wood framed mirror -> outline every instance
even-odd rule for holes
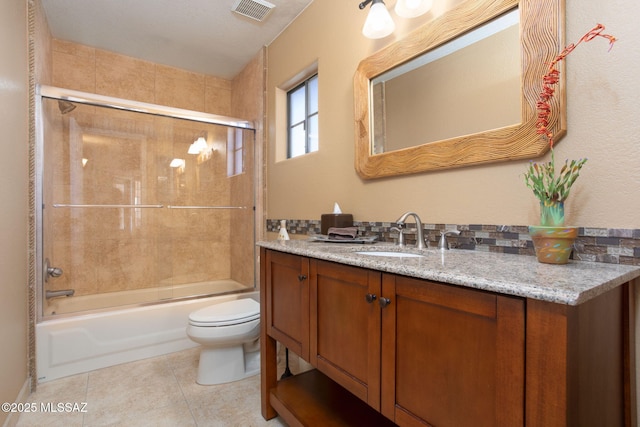
[[[355,127],[355,169],[362,179],[370,179],[402,175],[495,162],[538,157],[550,149],[545,140],[536,133],[536,105],[542,85],[542,76],[546,73],[548,65],[564,46],[564,0],[482,0],[478,1],[464,1],[415,30],[402,39],[380,50],[360,63],[354,77]],[[375,141],[373,129],[385,120],[374,104],[374,91],[379,90],[380,84],[372,84],[377,77],[397,68],[422,55],[433,51],[473,31],[514,11],[519,17],[519,45],[514,53],[519,61],[519,96],[520,120],[510,124],[469,133],[467,123],[473,112],[465,112],[452,117],[453,127],[461,131],[443,139],[429,139],[428,132],[418,131],[418,140],[405,145],[389,144],[400,148],[386,149],[375,148],[381,143]],[[557,142],[566,132],[566,122],[564,69],[560,68],[560,79],[553,100],[549,127]],[[409,119],[426,128],[425,116]],[[502,102],[500,97],[485,96],[489,102]],[[447,78],[455,73],[447,73]],[[378,117],[376,125],[373,117]]]

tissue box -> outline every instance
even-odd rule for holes
[[[353,226],[353,218],[352,214],[344,214],[342,213],[338,214],[321,214],[321,234],[326,235],[328,234],[328,229],[331,227],[339,227],[337,228],[345,227],[349,227]]]

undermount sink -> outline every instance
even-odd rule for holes
[[[416,254],[412,253],[403,252],[381,251],[359,251],[355,254],[371,256],[388,257],[405,257],[410,258],[423,257],[423,255]]]

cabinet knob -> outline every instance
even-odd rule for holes
[[[387,306],[391,303],[391,300],[388,298],[381,297],[379,301],[379,306],[383,308]]]
[[[377,297],[375,294],[367,293],[365,296],[367,303],[371,303],[378,298]]]
[[[301,282],[307,279],[307,276],[305,275],[298,275],[298,280]]]

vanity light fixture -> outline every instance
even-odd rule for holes
[[[370,11],[366,19],[362,32],[365,37],[372,39],[376,39],[385,37],[391,34],[395,28],[395,24],[383,0],[364,0],[358,5],[361,10],[371,3]],[[395,13],[399,16],[405,18],[411,18],[421,16],[430,10],[433,4],[433,0],[397,0],[395,8]]]
[[[395,28],[395,24],[390,14],[389,13],[383,0],[365,0],[359,4],[359,8],[362,10],[371,2],[371,7],[362,30],[364,36],[371,39],[376,39],[383,38],[391,34]]]
[[[198,139],[191,144],[188,150],[188,154],[199,154],[207,150],[208,146],[206,141],[204,137],[199,137]]]
[[[424,14],[430,10],[433,4],[433,0],[398,0],[395,6],[395,13],[399,16],[405,18],[411,18],[420,16]]]

